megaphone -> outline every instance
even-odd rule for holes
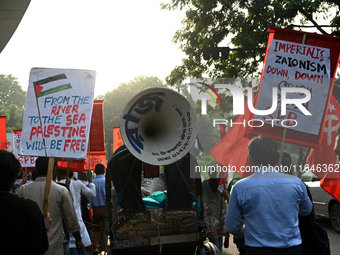
[[[142,161],[152,165],[166,165],[174,163],[186,155],[194,144],[197,132],[196,125],[196,114],[193,108],[187,99],[180,94],[173,90],[165,88],[150,88],[137,93],[125,106],[120,123],[120,130],[123,141],[127,148],[134,156]]]

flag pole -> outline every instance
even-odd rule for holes
[[[288,128],[284,128],[283,131],[283,135],[281,145],[279,158],[278,165],[280,166],[282,162],[283,150],[286,137],[287,129]],[[305,44],[306,40],[307,34],[303,34],[302,42],[300,43]]]
[[[48,210],[50,193],[52,178],[54,166],[54,161],[56,160],[52,157],[49,158],[49,159],[47,175],[46,182],[44,199],[43,206],[43,212],[44,218],[47,216]]]

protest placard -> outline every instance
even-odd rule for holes
[[[6,133],[7,149],[8,151],[13,153],[14,149],[13,147],[14,145],[14,134],[12,133]]]
[[[282,121],[287,120],[284,124],[286,128],[317,135],[319,131],[330,88],[330,49],[273,39],[271,40],[266,63],[265,65],[260,89],[256,109],[264,110],[272,107],[273,88],[277,88],[277,106],[274,112],[267,116],[263,116],[255,115],[255,119],[263,119],[264,122],[271,125],[282,127]],[[307,96],[303,93],[287,93],[286,95],[281,93],[283,88],[303,88],[308,90],[311,95],[311,100],[301,105],[312,115],[306,115],[298,108],[296,104],[287,104],[286,110],[286,114],[282,116],[282,110],[281,103],[283,98],[287,98],[291,100],[301,99]]]
[[[316,148],[320,148],[324,128],[327,109],[331,96],[340,54],[340,38],[312,33],[278,28],[270,28],[266,53],[262,73],[260,86],[255,101],[254,108],[261,111],[271,108],[273,100],[276,99],[278,104],[274,106],[275,111],[266,115],[257,114],[252,113],[249,119],[252,120],[260,120],[261,125],[253,121],[246,127],[245,137],[250,138],[261,134],[267,136],[274,140],[283,141],[302,146]],[[284,93],[281,95],[282,90],[287,89],[298,89],[304,91]],[[281,103],[285,98],[289,100],[281,108]],[[298,100],[307,100],[298,106]],[[277,89],[277,94],[273,93],[273,88]]]
[[[14,142],[14,149],[13,153],[19,161],[21,165],[22,168],[35,168],[35,162],[37,158],[38,157],[30,156],[22,156],[18,155],[19,149],[20,147],[22,130],[13,130]]]
[[[94,96],[94,88],[96,72],[88,70],[62,69],[32,68],[27,93],[19,155],[30,156],[42,156],[81,159],[85,159],[87,151]]]

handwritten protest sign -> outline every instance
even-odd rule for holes
[[[37,158],[38,157],[30,156],[22,156],[18,155],[18,151],[19,152],[22,134],[22,130],[13,130],[13,137],[14,141],[13,148],[13,153],[20,163],[22,168],[28,167],[29,168],[35,168],[35,162]]]
[[[12,133],[6,133],[7,147],[7,149],[8,151],[13,153],[14,149],[13,147],[14,143],[14,134]]]
[[[265,116],[261,116],[255,115],[255,119],[261,119],[268,124],[282,127],[282,120],[287,120],[283,126],[287,128],[316,135],[318,134],[322,123],[322,119],[329,93],[331,83],[330,76],[330,49],[273,39],[271,41],[267,56],[267,60],[264,69],[262,82],[257,102],[257,109],[263,110],[272,107],[272,87],[277,88],[277,108],[271,115]],[[282,97],[290,99],[299,99],[307,97],[304,93],[287,93],[287,95],[281,95],[282,88],[302,88],[308,90],[311,94],[311,99],[302,105],[309,111],[311,115],[306,115],[294,104],[288,104],[286,108],[286,114],[282,115],[281,103]]]
[[[40,156],[82,159],[86,157],[94,96],[94,88],[96,72],[87,70],[61,69],[33,68],[31,71],[26,101],[19,155],[30,156]]]

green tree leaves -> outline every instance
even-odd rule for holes
[[[337,31],[340,23],[338,16],[340,2],[336,1],[298,1],[264,0],[243,1],[237,0],[221,0],[217,1],[205,0],[173,0],[169,3],[162,4],[161,8],[166,10],[185,9],[186,15],[182,22],[183,26],[175,34],[173,38],[174,43],[178,43],[187,56],[180,66],[176,66],[165,80],[171,85],[188,77],[200,78],[204,75],[214,78],[258,77],[260,73],[260,67],[263,60],[270,27],[291,28],[299,29],[298,25],[303,25],[307,23],[314,26],[322,34],[330,34]],[[203,60],[203,54],[208,47],[224,47],[229,46],[238,50],[232,51],[227,60],[221,59],[215,60],[211,58],[207,60]],[[322,25],[327,16],[333,28],[327,33],[318,22]],[[301,22],[295,25],[294,22]]]
[[[18,82],[16,77],[9,75],[0,74],[0,115],[2,116],[6,115],[6,128],[7,132],[11,132],[16,129],[21,129],[23,120],[24,109],[26,97],[26,92],[22,90],[22,89]]]

